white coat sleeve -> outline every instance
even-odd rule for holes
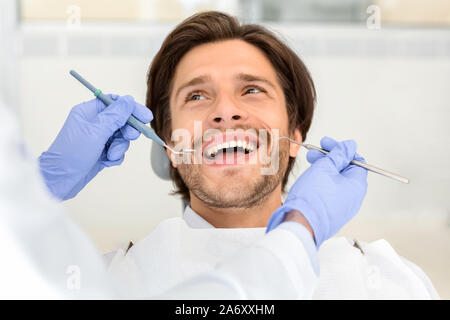
[[[279,227],[265,235],[263,240],[241,251],[230,259],[218,265],[213,271],[199,275],[172,288],[162,295],[155,298],[166,299],[305,299],[311,299],[317,282],[318,276],[315,271],[307,248],[314,244],[312,239],[300,241],[294,232]],[[299,223],[299,228],[303,228]]]
[[[70,218],[65,215],[60,204],[50,196],[39,173],[36,161],[27,152],[22,140],[18,122],[13,112],[0,103],[0,252],[2,256],[0,267],[0,297],[7,298],[98,298],[110,297],[114,291],[111,287],[112,282],[106,279],[106,267],[92,242]]]

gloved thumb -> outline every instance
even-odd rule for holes
[[[115,131],[116,131],[125,125],[128,119],[135,109],[136,103],[133,97],[128,95],[119,98],[97,115],[97,120],[100,126],[104,131],[106,139],[113,135]]]

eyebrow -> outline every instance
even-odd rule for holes
[[[236,79],[243,81],[250,82],[263,82],[267,84],[273,88],[274,89],[276,89],[276,87],[272,82],[267,79],[262,77],[244,73],[239,73],[236,77]]]
[[[182,85],[178,88],[176,92],[175,97],[178,97],[180,91],[188,87],[197,85],[202,84],[206,82],[211,81],[211,77],[208,75],[201,75],[196,77],[195,77]]]

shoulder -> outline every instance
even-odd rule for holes
[[[440,299],[431,281],[421,268],[407,259],[399,255],[389,243],[384,239],[368,242],[342,237],[336,237],[325,241],[319,252],[321,269],[336,276],[335,271],[344,269],[356,272],[363,278],[364,282],[384,284],[381,287],[390,288],[400,288],[412,298],[429,299]]]
[[[418,266],[404,257],[400,257],[403,261],[406,266],[420,279],[426,288],[430,295],[431,299],[432,299],[436,300],[441,298],[440,297],[431,281],[424,271]]]

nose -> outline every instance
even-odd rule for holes
[[[247,121],[248,117],[248,113],[244,108],[240,107],[238,101],[235,101],[232,97],[223,96],[216,101],[215,107],[210,114],[208,120],[212,126],[216,128],[220,127],[227,128],[231,128],[236,125]]]

